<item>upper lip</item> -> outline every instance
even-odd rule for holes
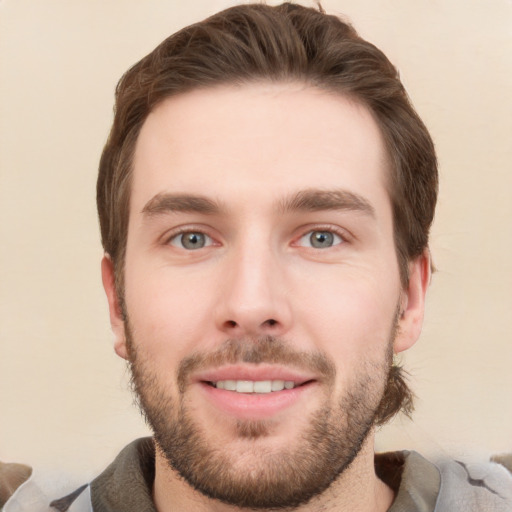
[[[272,380],[294,381],[295,385],[300,385],[312,380],[317,380],[313,374],[279,365],[265,364],[252,365],[244,364],[238,365],[228,365],[216,368],[208,369],[194,374],[192,380],[196,382],[217,382],[227,380],[265,381]]]

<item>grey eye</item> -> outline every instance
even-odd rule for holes
[[[211,238],[203,233],[199,232],[185,232],[177,235],[170,240],[171,245],[189,250],[195,250],[203,248],[211,244]]]
[[[343,239],[338,235],[330,231],[314,230],[316,231],[311,231],[302,236],[300,240],[300,245],[313,248],[320,249],[330,248],[343,242]]]
[[[329,232],[316,231],[311,233],[310,240],[312,247],[319,248],[331,247],[333,244],[334,238],[333,234]]]

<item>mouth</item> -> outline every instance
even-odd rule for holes
[[[294,389],[300,386],[303,386],[313,381],[309,380],[304,382],[296,382],[292,380],[220,380],[216,382],[206,381],[205,383],[210,386],[215,388],[238,393],[251,394],[266,394],[279,392],[285,390],[289,390]]]
[[[197,375],[194,381],[199,385],[196,389],[201,391],[202,400],[206,400],[207,406],[237,419],[269,419],[287,410],[291,410],[301,406],[306,407],[306,402],[319,382],[314,375],[294,371],[287,368],[271,366],[247,366],[231,366],[213,370]]]

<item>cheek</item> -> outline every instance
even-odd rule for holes
[[[133,335],[136,343],[143,345],[146,356],[160,364],[168,365],[170,361],[178,361],[190,352],[190,342],[205,337],[205,323],[210,309],[207,296],[196,285],[185,278],[158,270],[153,272],[145,269],[144,273],[131,272],[126,275],[125,295],[126,305],[133,331]]]
[[[322,281],[322,286],[309,287],[308,292],[304,291],[302,300],[296,301],[302,312],[296,316],[300,319],[302,329],[306,330],[309,338],[314,340],[318,348],[332,357],[339,368],[346,371],[363,361],[380,360],[386,351],[391,337],[399,295],[398,286],[391,283],[387,284],[381,280],[361,275],[355,272],[347,273],[338,279],[333,278]]]

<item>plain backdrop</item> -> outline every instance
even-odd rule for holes
[[[101,250],[95,207],[95,184],[98,159],[111,123],[114,87],[122,73],[172,32],[232,4],[224,0],[0,0],[0,460],[22,462],[71,472],[100,471],[125,443],[148,432],[132,402],[125,363],[115,356],[100,275]],[[442,188],[431,243],[437,270],[428,297],[426,321],[420,342],[403,358],[419,400],[413,422],[399,417],[377,435],[377,450],[416,449],[428,455],[477,458],[512,450],[512,98],[512,0],[323,0],[326,11],[347,17],[364,37],[381,47],[396,65],[416,107],[429,128],[438,148]]]

